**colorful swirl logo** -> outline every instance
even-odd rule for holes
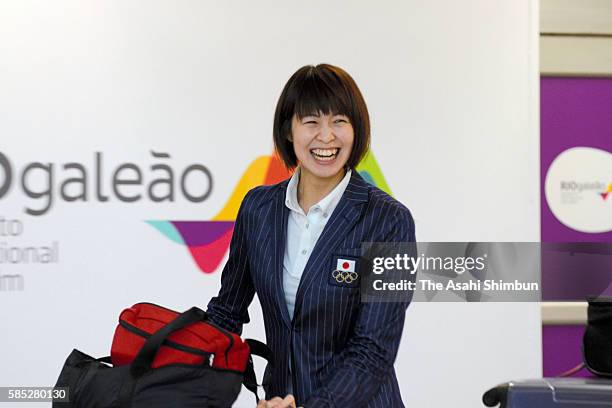
[[[234,224],[241,202],[248,191],[256,186],[274,184],[286,179],[291,176],[277,156],[273,155],[259,157],[250,164],[223,208],[211,221],[176,221],[150,220],[146,222],[152,226],[173,242],[187,247],[190,254],[199,269],[204,273],[212,273],[217,270],[229,246],[233,232]],[[370,151],[357,167],[357,171],[365,180],[391,195],[390,190],[371,151]]]

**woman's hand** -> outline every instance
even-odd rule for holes
[[[268,401],[266,400],[260,400],[256,408],[296,408],[296,403],[294,398],[292,394],[288,394],[283,400],[281,397],[276,397]]]

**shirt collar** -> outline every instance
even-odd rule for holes
[[[318,208],[324,213],[330,214],[333,211],[340,200],[350,181],[352,171],[350,168],[346,173],[344,177],[336,187],[317,203],[312,206],[311,209]],[[304,210],[300,207],[297,196],[297,192],[300,174],[300,167],[298,167],[292,176],[287,186],[285,201],[285,205],[291,210],[304,215]]]

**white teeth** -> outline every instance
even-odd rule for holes
[[[339,150],[338,148],[334,148],[332,149],[313,149],[312,152],[319,160],[332,160]]]

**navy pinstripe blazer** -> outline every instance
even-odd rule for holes
[[[276,358],[274,368],[268,367],[264,377],[267,398],[286,395],[289,378],[289,352],[293,355],[293,392],[300,407],[404,407],[393,366],[399,345],[408,303],[360,303],[359,287],[332,285],[329,278],[339,257],[360,257],[362,242],[402,242],[415,240],[414,222],[408,209],[381,190],[367,183],[357,172],[353,171],[349,184],[316,243],[303,272],[296,297],[294,318],[290,319],[286,305],[282,281],[286,233],[289,210],[285,205],[285,196],[288,180],[275,185],[257,187],[248,192],[240,206],[230,247],[229,258],[222,272],[222,286],[218,295],[209,302],[208,312],[212,321],[231,331],[241,333],[243,324],[249,322],[248,308],[256,292],[262,306],[267,342]]]

